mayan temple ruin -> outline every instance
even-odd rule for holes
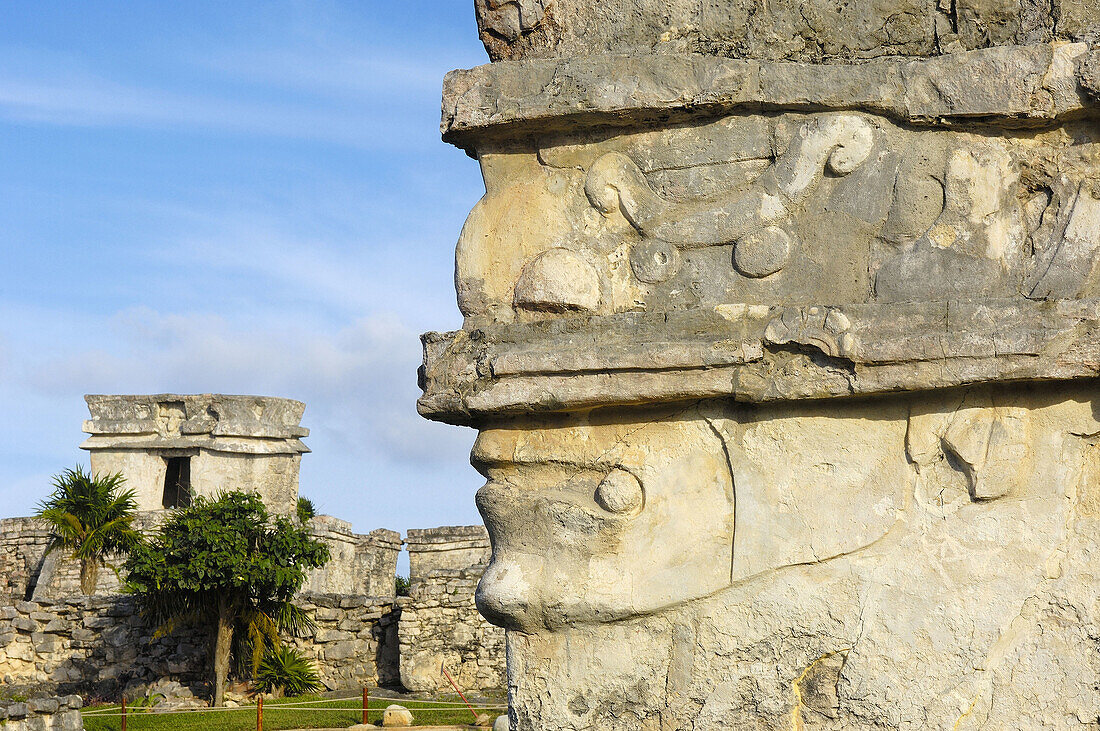
[[[1100,306],[1100,3],[1085,0],[477,0],[479,31],[493,63],[446,76],[442,135],[480,163],[486,188],[458,239],[455,280],[464,329],[424,335],[423,416],[480,430],[471,460],[488,480],[476,497],[492,541],[492,558],[476,594],[479,609],[506,634],[512,731],[795,729],[975,730],[1096,728],[1100,717]]]
[[[408,530],[406,542],[396,531],[381,529],[358,535],[350,523],[329,515],[316,515],[304,525],[329,548],[332,557],[323,568],[311,570],[295,601],[317,625],[295,635],[289,642],[316,666],[324,689],[360,691],[364,686],[435,692],[448,687],[441,665],[468,691],[500,688],[504,681],[504,632],[484,621],[474,606],[474,590],[489,558],[489,540],[482,525]],[[25,694],[81,694],[91,697],[144,697],[158,693],[168,703],[191,704],[206,680],[206,629],[196,625],[165,633],[141,615],[133,597],[123,591],[118,570],[101,571],[93,595],[81,594],[79,563],[63,550],[46,553],[51,531],[32,516],[0,519],[0,688]],[[216,394],[87,395],[90,418],[84,424],[92,469],[98,474],[121,473],[135,492],[139,510],[137,524],[146,533],[154,529],[175,509],[232,489],[257,492],[274,513],[294,514],[299,496],[299,468],[309,430],[300,425],[306,404],[286,398]],[[407,542],[410,561],[408,596],[397,596],[395,579],[399,553]],[[56,725],[26,725],[26,729],[70,729],[62,713],[47,712]],[[9,711],[0,696],[0,728]]]

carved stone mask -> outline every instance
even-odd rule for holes
[[[607,621],[646,613],[715,592],[729,584],[733,535],[733,484],[721,439],[705,420],[666,415],[649,420],[603,422],[597,415],[483,430],[473,450],[473,463],[489,479],[476,498],[493,542],[493,559],[477,591],[478,608],[493,621],[515,629],[528,630],[580,621]]]

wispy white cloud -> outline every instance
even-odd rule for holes
[[[421,146],[437,143],[434,135],[410,134],[407,115],[401,113],[411,100],[438,95],[442,71],[430,64],[402,64],[374,58],[329,58],[334,67],[328,72],[323,61],[299,55],[255,52],[235,58],[228,53],[212,77],[209,69],[183,68],[194,79],[189,83],[144,83],[126,75],[97,69],[80,60],[46,52],[0,52],[0,118],[18,122],[83,127],[121,127],[213,131],[318,141],[371,150],[386,146]],[[418,131],[430,130],[436,121],[430,110]]]
[[[370,108],[324,109],[256,102],[216,96],[198,96],[122,83],[95,77],[53,79],[15,78],[10,75],[0,75],[0,116],[10,121],[44,123],[55,125],[95,127],[108,126],[153,127],[179,130],[188,128],[213,129],[230,132],[315,140],[363,148],[379,147],[384,144],[423,144],[423,138],[402,134],[398,120],[383,110]]]
[[[19,384],[42,394],[85,392],[121,393],[172,392],[208,392],[255,393],[299,398],[309,403],[310,420],[319,425],[338,425],[358,446],[356,451],[395,460],[434,462],[459,460],[468,448],[468,437],[460,431],[439,428],[420,418],[415,412],[416,370],[421,355],[417,334],[392,314],[366,317],[333,331],[312,331],[274,317],[268,322],[234,322],[217,314],[163,314],[144,307],[119,312],[96,331],[95,343],[79,343],[71,348],[22,363],[14,375]]]

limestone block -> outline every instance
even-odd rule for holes
[[[407,708],[396,704],[390,704],[383,712],[383,727],[407,727],[412,725],[414,720],[413,715]]]
[[[38,623],[28,617],[21,616],[11,620],[11,626],[15,629],[25,632],[35,632],[38,628]]]
[[[59,701],[55,698],[33,698],[28,701],[28,708],[30,712],[50,714],[56,713],[60,706]]]

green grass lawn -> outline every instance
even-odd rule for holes
[[[362,721],[361,698],[334,701],[316,695],[264,701],[264,729],[345,728]],[[190,713],[157,713],[144,709],[127,709],[127,731],[244,731],[256,729],[256,709],[255,705],[215,712],[205,711]],[[384,698],[370,701],[369,722],[381,725],[382,709],[391,704],[399,704],[411,709],[417,725],[471,724],[473,717],[468,709],[452,707],[450,698],[433,701]],[[84,709],[84,727],[86,731],[120,731],[122,719],[117,715],[97,717],[96,713],[118,713],[119,705],[88,707]],[[334,709],[324,711],[296,710],[292,704],[310,701],[301,707]],[[505,712],[502,708],[483,711],[494,717]]]

